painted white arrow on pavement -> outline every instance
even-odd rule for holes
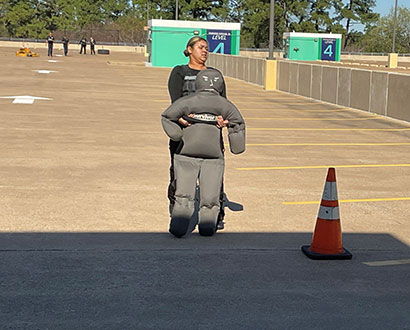
[[[56,72],[58,71],[46,70],[32,70],[40,74],[47,74]]]
[[[15,100],[11,103],[18,104],[33,104],[35,100],[53,100],[50,98],[39,97],[31,96],[7,96],[3,97],[0,97],[0,98],[9,99],[13,99]]]

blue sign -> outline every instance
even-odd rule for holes
[[[211,52],[216,53],[227,54],[231,54],[231,37],[232,31],[228,30],[207,30],[207,39],[210,53]]]
[[[334,61],[335,61],[336,53],[336,39],[332,39],[324,38],[323,40],[322,38],[321,58],[321,60]]]

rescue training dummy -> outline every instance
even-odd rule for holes
[[[174,167],[176,182],[176,201],[171,212],[170,233],[180,238],[195,228],[193,221],[195,206],[195,195],[198,181],[199,183],[199,198],[198,227],[200,235],[211,236],[216,232],[217,219],[220,208],[220,194],[224,169],[224,146],[221,128],[217,127],[217,119],[219,115],[230,122],[227,125],[230,150],[233,154],[239,154],[245,151],[245,123],[238,109],[229,101],[221,95],[223,88],[223,78],[219,71],[211,69],[205,69],[198,74],[195,82],[196,90],[194,94],[178,99],[162,113],[162,126],[169,138],[175,141],[180,141],[174,160]],[[181,117],[190,123],[188,127],[181,127],[177,121]]]

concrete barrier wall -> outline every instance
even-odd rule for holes
[[[288,62],[281,62],[281,64],[282,65],[278,66],[278,89],[284,91],[289,92],[289,83],[290,85],[289,76],[289,71],[290,63]]]
[[[222,72],[226,76],[235,78],[251,83],[263,86],[265,81],[265,60],[258,58],[253,58],[241,56],[230,55],[216,54],[210,53],[207,62],[208,66],[216,68]]]
[[[289,68],[289,92],[294,94],[298,94],[298,78],[299,64],[297,63],[292,63],[291,61]]]
[[[362,61],[375,62],[373,61],[382,62],[388,62],[388,55],[381,56],[373,55],[355,55],[341,54],[341,61]],[[241,50],[238,55],[248,57],[266,58],[269,56],[269,52],[265,51],[243,51]],[[406,63],[410,63],[410,56],[399,56],[399,62]],[[283,59],[283,52],[274,52],[274,57],[278,59]]]
[[[356,108],[361,110],[370,111],[370,90],[371,76],[372,72],[363,70],[352,70],[351,77],[351,92],[350,107]]]
[[[310,97],[311,95],[312,75],[312,67],[311,65],[299,64],[299,71],[298,90],[298,94],[302,95],[303,96]]]
[[[337,104],[339,105],[348,107],[350,105],[351,91],[351,74],[352,70],[351,69],[339,68],[338,83],[338,93]]]
[[[387,115],[387,104],[388,82],[388,78],[389,74],[385,72],[373,72],[372,75],[371,91],[370,100],[370,107],[371,111],[381,115]]]
[[[312,66],[312,80],[311,97],[315,99],[321,99],[322,83],[322,66],[321,66],[316,65]],[[278,64],[281,65],[281,64],[282,63]]]
[[[383,62],[387,62],[388,60],[388,55],[384,56],[366,55],[346,55],[342,54],[341,56],[341,60],[343,61],[347,61],[351,60],[356,61],[366,61],[373,62],[371,61]],[[410,62],[410,56],[399,56],[399,62],[406,62],[406,63]]]
[[[388,79],[388,86],[387,109],[387,115],[394,118],[403,120],[410,121],[410,75],[398,74],[389,74]]]
[[[322,73],[321,96],[321,100],[331,103],[336,103],[337,101],[337,94],[338,88],[337,90],[338,76],[338,68],[332,67],[323,67],[322,69]]]
[[[278,61],[278,90],[284,91],[343,106],[350,107],[406,121],[410,121],[410,75],[378,71],[365,70],[353,68],[346,68],[314,64],[293,63],[290,61]]]

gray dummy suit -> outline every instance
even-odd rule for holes
[[[215,233],[220,204],[219,198],[224,169],[224,149],[221,129],[216,126],[218,114],[228,121],[228,137],[231,153],[238,154],[245,151],[245,123],[238,109],[229,101],[220,95],[223,88],[223,80],[219,70],[205,69],[198,74],[196,80],[196,93],[179,99],[175,102],[162,113],[162,126],[167,135],[174,141],[181,141],[174,159],[174,169],[176,181],[176,201],[171,214],[170,232],[178,237],[184,236],[189,230],[193,230],[192,222],[195,206],[195,193],[198,180],[200,197],[198,219],[199,234],[206,236],[211,236]],[[190,126],[183,128],[176,122],[182,117],[191,122]],[[193,118],[187,115],[194,114]]]

